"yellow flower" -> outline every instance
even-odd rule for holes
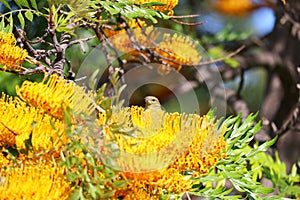
[[[7,44],[13,46],[16,44],[16,40],[13,34],[12,33],[8,33],[0,32],[0,45]]]
[[[174,161],[170,167],[175,168],[179,170],[185,170],[198,172],[200,174],[206,174],[211,167],[216,165],[218,161],[226,156],[226,150],[227,144],[224,140],[223,135],[225,130],[223,127],[223,132],[218,135],[214,122],[206,116],[201,118],[202,122],[198,132],[194,137],[191,144],[188,149],[188,151],[184,153],[175,161]]]
[[[142,189],[140,189],[134,192],[130,192],[132,193],[126,195],[124,198],[124,200],[159,200],[159,196],[151,197],[151,195]]]
[[[134,47],[131,40],[127,34],[126,31],[122,30],[116,37],[111,37],[110,39],[112,43],[119,51],[135,56],[140,55],[140,51],[139,53]],[[158,35],[158,33],[154,31],[153,32],[154,28],[153,26],[148,26],[150,27],[142,28],[137,28],[132,30],[132,35],[136,42],[140,45],[147,47],[151,46],[151,41],[149,40],[155,41],[155,39]]]
[[[4,156],[2,152],[0,152],[0,171],[3,166],[7,166],[11,164],[10,160],[5,156]],[[0,184],[1,182],[1,174],[0,176]]]
[[[8,97],[3,93],[0,102],[0,146],[12,146],[16,144],[16,142],[20,144],[24,142],[25,139],[28,139],[33,127],[33,123],[38,117],[38,111],[32,107],[28,107],[25,103],[21,101],[17,98]]]
[[[187,37],[180,35],[175,34],[171,36],[170,34],[167,33],[163,35],[163,40],[159,43],[158,42],[158,46],[155,50],[158,54],[166,58],[166,59],[162,58],[162,62],[163,61],[173,67],[179,71],[181,70],[182,65],[196,64],[200,62],[201,58],[202,58],[197,49],[197,45],[198,43],[191,40],[190,37]]]
[[[213,120],[206,116],[201,117],[195,114],[163,113],[158,119],[154,119],[149,112],[146,111],[141,107],[134,106],[130,108],[123,108],[117,112],[113,112],[112,117],[108,120],[108,124],[118,124],[123,128],[127,129],[131,127],[134,131],[133,136],[127,136],[120,134],[112,134],[109,127],[105,129],[105,135],[111,139],[114,138],[120,152],[120,156],[113,161],[113,166],[121,170],[120,175],[123,179],[128,180],[128,184],[126,192],[118,192],[132,199],[142,196],[146,199],[154,198],[163,194],[170,193],[178,194],[190,190],[193,183],[191,178],[184,175],[186,171],[193,173],[194,177],[208,172],[209,168],[216,165],[218,161],[226,155],[226,143],[223,139],[222,133],[218,136]],[[105,116],[100,116],[100,122],[104,122]],[[154,122],[161,122],[160,126]]]
[[[168,15],[173,15],[173,11],[174,7],[178,5],[178,0],[136,0],[135,3],[137,4],[141,4],[154,2],[158,2],[165,3],[165,5],[159,6],[148,6],[152,9],[163,12],[169,11]]]
[[[31,143],[35,151],[41,150],[42,147],[45,150],[49,150],[54,147],[59,148],[66,140],[65,130],[65,126],[63,122],[56,119],[51,118],[49,115],[41,113],[38,109],[28,106],[18,98],[13,98],[2,94],[0,101],[0,146],[8,147],[12,146],[16,146],[19,150],[26,148],[24,141],[30,139],[31,134]]]
[[[67,137],[65,133],[65,126],[64,122],[52,118],[48,115],[46,115],[38,121],[34,127],[32,131],[31,141],[33,149],[37,152],[38,151],[43,150],[43,151],[47,150],[51,150],[52,148],[59,149],[63,144],[67,142]]]
[[[19,96],[26,102],[30,105],[38,108],[42,110],[55,118],[62,119],[64,115],[64,111],[67,107],[71,108],[74,113],[79,114],[85,113],[87,115],[91,115],[93,111],[95,111],[96,106],[92,99],[93,99],[93,95],[91,92],[86,94],[85,89],[81,87],[70,81],[64,79],[55,75],[51,75],[47,83],[43,82],[39,83],[36,82],[24,81],[21,87],[17,86],[16,91]]]
[[[48,164],[42,164],[41,166],[37,165],[26,165],[23,167],[8,168],[7,170],[0,172],[0,177],[2,177],[3,182],[0,182],[0,200],[29,199],[35,200],[48,199],[67,199],[72,191],[70,185],[66,181],[63,175],[64,171],[63,168],[59,168],[56,166]]]
[[[7,67],[8,68],[18,71],[22,69],[22,65],[24,61],[28,54],[27,51],[17,46],[15,46],[16,42],[16,38],[15,40],[13,33],[8,33],[0,32],[0,65],[3,65],[3,69],[4,71]]]

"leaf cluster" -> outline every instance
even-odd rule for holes
[[[300,187],[296,184],[300,181],[296,166],[295,164],[290,175],[286,175],[286,168],[284,163],[280,161],[277,153],[275,160],[265,152],[276,142],[277,138],[275,138],[260,145],[249,146],[250,142],[261,127],[261,123],[255,123],[256,115],[249,115],[245,121],[241,124],[241,116],[239,116],[228,118],[222,123],[227,127],[225,134],[226,141],[228,142],[228,150],[227,157],[219,162],[215,167],[211,169],[209,174],[201,177],[195,185],[191,193],[198,196],[210,198],[231,199],[239,199],[243,197],[247,197],[247,199],[278,199],[289,196],[292,197],[299,197]],[[268,188],[264,187],[260,181],[263,177],[272,181],[274,187]],[[276,196],[273,192],[278,188],[280,193]],[[232,187],[226,187],[229,183]]]

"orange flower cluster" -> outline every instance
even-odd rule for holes
[[[63,169],[57,167],[54,163],[58,161],[61,148],[68,142],[66,131],[66,123],[63,118],[65,108],[72,108],[75,113],[80,114],[80,113],[89,114],[95,109],[91,94],[86,94],[83,88],[61,78],[56,75],[51,75],[48,82],[34,83],[26,80],[21,87],[17,87],[17,92],[20,97],[8,97],[4,93],[0,99],[0,146],[1,150],[0,155],[0,199],[44,199],[46,195],[50,199],[67,199],[72,191],[72,189],[66,179],[65,173]],[[16,158],[7,152],[8,148],[14,149],[19,152]]]
[[[184,65],[190,65],[199,63],[201,59],[201,55],[199,55],[199,53],[197,49],[197,42],[192,41],[190,37],[186,37],[181,35],[174,34],[172,37],[170,34],[164,34],[163,37],[162,41],[158,44],[158,48],[155,50],[157,53],[166,58],[162,58],[163,61],[173,67],[178,71],[180,71],[183,64]]]
[[[143,29],[139,28],[133,30],[132,35],[134,39],[137,44],[152,50],[159,56],[161,56],[160,60],[168,66],[164,65],[160,68],[158,72],[163,75],[168,73],[171,68],[167,67],[170,66],[179,71],[181,70],[183,65],[190,65],[197,64],[201,61],[202,57],[199,53],[198,44],[197,42],[186,36],[176,34],[162,33],[162,31],[151,26]],[[131,56],[135,57],[142,56],[140,55],[151,57],[149,54],[142,49],[138,52],[135,48],[126,32],[122,32],[122,33],[116,36],[111,38],[112,44],[120,51]]]
[[[76,85],[75,83],[66,80],[56,75],[52,75],[47,83],[43,82],[41,83],[26,81],[23,83],[21,87],[17,86],[16,91],[20,98],[30,105],[38,108],[42,110],[55,118],[62,119],[64,114],[63,112],[67,107],[77,114],[84,113],[90,115],[95,109],[95,105],[92,100],[94,95],[91,93],[86,94],[84,88]]]
[[[47,82],[44,81],[40,83],[27,81],[23,82],[21,87],[17,86],[16,91],[20,98],[16,97],[17,98],[8,97],[3,93],[0,102],[0,146],[10,147],[11,146],[15,146],[19,149],[25,149],[25,145],[24,141],[30,139],[30,141],[34,150],[39,151],[40,149],[49,150],[53,147],[59,148],[66,140],[65,131],[66,124],[62,119],[66,108],[71,108],[75,114],[81,114],[90,115],[96,108],[95,104],[92,99],[93,94],[91,93],[86,94],[84,88],[76,85],[61,78],[56,75],[52,75]]]
[[[223,132],[217,133],[213,120],[206,116],[201,117],[195,114],[166,113],[161,110],[145,110],[141,107],[134,106],[118,109],[114,108],[111,117],[107,117],[105,113],[100,113],[96,122],[103,132],[104,137],[99,144],[100,155],[109,155],[110,149],[106,142],[114,143],[114,150],[119,150],[119,156],[111,158],[113,162],[107,163],[101,159],[97,165],[102,166],[107,165],[117,170],[114,174],[118,180],[124,180],[128,183],[126,187],[116,188],[115,198],[122,196],[126,199],[158,199],[163,195],[178,195],[190,190],[193,185],[194,178],[206,174],[210,168],[216,165],[218,161],[226,156],[226,143],[223,137]],[[49,194],[51,198],[67,198],[73,189],[65,182],[65,175],[62,168],[58,168],[52,161],[59,159],[59,151],[63,145],[69,141],[66,135],[66,123],[63,119],[64,109],[71,107],[75,113],[91,113],[94,108],[89,95],[80,87],[55,75],[51,75],[48,82],[34,83],[27,81],[17,88],[17,92],[22,99],[9,97],[3,94],[0,103],[0,148],[13,147],[20,152],[25,151],[29,142],[33,150],[25,154],[20,154],[17,160],[17,164],[12,162],[11,155],[0,153],[0,168],[6,168],[11,170],[0,170],[0,189],[6,200],[8,193],[13,198],[17,199],[23,197],[30,199],[39,199],[42,193]],[[117,125],[123,131],[133,132],[129,135],[116,132]],[[15,192],[18,181],[27,182]],[[38,182],[44,184],[38,192],[34,186]],[[80,158],[84,158],[83,153],[77,152]],[[105,179],[106,177],[98,171],[99,175]],[[87,167],[83,159],[82,167]],[[79,90],[79,95],[73,90]],[[50,189],[49,185],[55,186]]]
[[[216,165],[218,161],[226,156],[226,150],[227,144],[224,140],[223,133],[217,133],[213,120],[206,116],[202,117],[193,114],[165,113],[162,111],[153,111],[150,114],[141,107],[133,107],[129,108],[125,108],[114,113],[109,122],[113,124],[124,124],[124,127],[135,130],[132,136],[118,135],[113,135],[108,127],[106,130],[106,136],[114,136],[119,150],[120,150],[120,156],[114,160],[115,166],[118,170],[122,171],[119,176],[128,181],[127,191],[118,191],[116,196],[126,196],[127,199],[142,196],[146,199],[150,199],[158,197],[165,194],[179,194],[190,190],[193,183],[192,177],[196,177],[206,174],[210,168]],[[106,117],[101,115],[99,121],[103,122]],[[184,173],[188,171],[193,176],[187,177]]]
[[[163,12],[168,12],[168,15],[171,16],[172,16],[174,12],[173,13],[173,9],[178,5],[178,0],[136,0],[135,3],[138,4],[142,4],[156,2],[164,3],[166,5],[156,6],[148,6],[152,9]]]
[[[135,56],[139,56],[141,52],[140,52],[135,49],[133,44],[130,38],[127,34],[125,30],[122,30],[119,34],[114,37],[110,38],[111,43],[120,51],[126,54],[134,57]],[[153,32],[153,26],[149,26],[149,27],[141,29],[142,28],[137,28],[132,30],[132,36],[137,44],[147,47],[151,46],[151,41],[155,41],[153,40],[159,35]]]
[[[19,141],[23,139],[27,139],[31,133],[32,129],[32,123],[37,120],[39,114],[36,109],[31,107],[27,107],[26,104],[17,98],[13,99],[12,97],[8,97],[3,93],[0,102],[0,146],[10,147],[15,145],[20,146],[24,146]]]
[[[25,199],[39,200],[42,199],[68,199],[69,195],[72,191],[70,186],[63,176],[64,170],[56,166],[53,166],[49,164],[33,165],[28,164],[23,167],[18,168],[16,167],[12,168],[8,168],[7,170],[0,171],[0,199],[6,200]]]
[[[238,0],[240,1],[232,0],[217,0],[214,4],[215,9],[223,13],[236,16],[243,15],[247,14],[260,7],[264,6],[266,5],[259,4],[255,4],[253,1],[249,0]]]
[[[1,69],[5,71],[6,67],[7,68],[19,71],[22,69],[22,65],[24,61],[28,54],[27,51],[17,46],[15,46],[16,44],[16,40],[13,34],[12,33],[8,33],[0,32],[0,64],[4,67]]]

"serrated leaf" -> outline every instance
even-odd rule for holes
[[[33,19],[33,15],[31,11],[27,10],[25,13],[25,17],[30,21],[34,20]]]
[[[25,21],[21,11],[20,11],[17,16],[20,22],[21,28],[24,29],[25,23]]]
[[[0,0],[0,2],[2,2],[4,6],[11,10],[11,8],[9,4],[6,0]]]

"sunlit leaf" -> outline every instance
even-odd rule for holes
[[[20,11],[17,16],[18,16],[19,22],[20,20],[20,24],[22,28],[23,29],[24,29],[25,23],[25,21],[21,11]]]
[[[6,0],[0,0],[1,3],[3,3],[3,5],[11,10],[11,8],[9,4]]]
[[[29,5],[27,1],[25,0],[15,0],[15,3],[20,7],[25,7],[29,8]]]
[[[37,4],[35,0],[30,0],[31,4],[34,9],[38,10]]]
[[[25,17],[30,21],[34,20],[33,19],[33,15],[31,11],[27,10],[25,13]]]

